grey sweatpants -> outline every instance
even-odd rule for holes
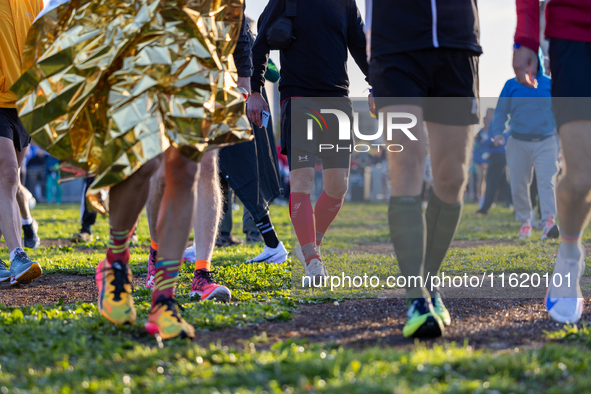
[[[554,220],[556,216],[556,198],[555,194],[557,173],[559,169],[558,162],[558,146],[557,137],[553,136],[542,141],[535,142],[523,141],[510,137],[506,145],[506,153],[507,163],[509,170],[512,196],[517,222],[531,222],[531,214],[532,208],[530,196],[530,186],[532,182],[533,170],[535,169],[541,212],[543,221],[547,222],[551,214]]]

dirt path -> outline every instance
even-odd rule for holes
[[[66,303],[72,303],[80,301],[85,302],[96,302],[96,297],[98,293],[94,278],[85,276],[58,274],[51,274],[42,276],[28,285],[18,286],[11,286],[8,282],[0,283],[0,302],[8,306],[28,306],[40,304],[45,305],[57,304],[61,298]],[[145,277],[138,277],[133,280],[135,286],[139,286],[145,282]]]
[[[231,329],[215,332],[200,332],[196,341],[203,345],[219,341],[224,345],[242,346],[249,343],[252,337],[266,335],[269,341],[256,347],[267,347],[280,340],[298,340],[307,339],[309,343],[333,343],[356,347],[365,347],[373,345],[380,345],[406,348],[413,345],[415,341],[402,337],[402,329],[406,319],[406,310],[405,301],[401,299],[365,299],[326,304],[300,306],[292,321],[281,323],[264,323],[254,327],[238,329]],[[542,331],[557,331],[563,326],[549,319],[542,301],[538,299],[476,299],[468,300],[455,299],[445,301],[453,320],[441,339],[426,341],[428,345],[454,342],[462,344],[467,337],[471,346],[499,349],[517,347],[538,347],[547,341]],[[588,307],[584,316],[585,321],[591,320],[591,311]]]
[[[382,345],[403,348],[411,346],[414,341],[402,337],[402,328],[406,320],[405,299],[394,298],[390,299],[362,299],[322,304],[301,304],[290,322],[275,323],[269,322],[243,328],[232,328],[213,332],[199,331],[195,342],[205,346],[212,342],[220,342],[224,345],[241,347],[249,344],[254,336],[268,338],[255,346],[265,348],[279,341],[307,339],[311,343],[333,343],[356,347]],[[450,299],[445,300],[453,319],[453,325],[447,328],[444,337],[427,343],[463,342],[466,336],[472,346],[489,348],[540,347],[546,340],[542,332],[557,330],[563,327],[549,319],[541,299]],[[95,302],[97,290],[93,277],[55,274],[43,276],[27,286],[11,287],[7,282],[0,284],[0,302],[10,306],[20,306],[42,304],[47,305],[57,303],[62,298],[66,304],[78,301]],[[591,321],[591,308],[587,307],[584,316],[584,321]],[[146,278],[136,277],[133,285],[140,286]]]

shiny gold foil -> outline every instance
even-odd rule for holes
[[[206,151],[228,144],[250,140],[250,125],[245,115],[245,100],[236,87],[236,74],[232,53],[238,38],[243,12],[243,0],[72,0],[46,13],[34,23],[28,35],[23,57],[24,73],[11,89],[21,98],[17,104],[20,119],[33,139],[52,155],[63,161],[71,176],[96,175],[87,197],[99,211],[105,212],[97,197],[99,189],[112,186],[126,179],[148,161],[162,153],[171,145],[193,160],[198,161]],[[83,171],[72,171],[72,165]]]

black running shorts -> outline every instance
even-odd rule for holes
[[[20,152],[29,145],[31,140],[20,120],[17,113],[17,110],[12,108],[0,108],[0,137],[8,138],[13,141],[15,149]]]
[[[417,105],[423,108],[424,120],[431,122],[450,125],[469,125],[479,123],[479,82],[478,75],[479,53],[464,49],[438,48],[425,49],[391,54],[373,57],[370,62],[370,84],[372,85],[377,109],[392,105]]]
[[[591,120],[591,79],[589,75],[591,71],[591,43],[561,39],[551,38],[549,52],[552,77],[552,92],[554,109],[557,128],[568,122],[579,120]]]
[[[296,122],[298,135],[294,137],[292,131],[292,99],[286,99],[281,102],[281,153],[287,155],[290,170],[314,167],[318,157],[321,161],[323,169],[342,168],[349,168],[351,160],[351,152],[347,150],[343,150],[333,149],[327,152],[319,151],[317,140],[306,145],[303,137],[306,130],[303,122]],[[352,108],[350,102],[345,98],[334,98],[336,106],[350,113],[350,118],[352,118]],[[330,126],[332,127],[331,121],[336,120],[331,117],[327,117]],[[335,147],[338,143],[329,140],[324,142],[332,142]]]

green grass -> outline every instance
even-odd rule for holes
[[[154,392],[159,393],[292,393],[296,392],[423,393],[448,392],[452,393],[497,392],[531,393],[544,392],[586,392],[591,384],[591,331],[588,327],[567,326],[564,330],[546,334],[552,342],[539,349],[475,350],[468,343],[429,346],[417,345],[405,350],[377,346],[362,350],[317,344],[282,342],[270,346],[264,333],[233,349],[214,344],[203,347],[181,339],[160,343],[146,333],[142,325],[147,315],[150,292],[141,286],[133,289],[138,312],[138,323],[119,328],[99,317],[95,304],[60,305],[13,308],[0,305],[0,392],[63,393],[91,392],[102,393]],[[177,291],[179,300],[187,310],[182,315],[200,332],[289,320],[298,307],[298,301],[317,302],[323,300],[303,299],[291,292],[292,268],[299,273],[299,263],[274,265],[243,263],[263,250],[261,245],[243,245],[216,250],[213,259],[216,279],[232,289],[234,302],[228,304],[191,302],[188,297],[193,267],[183,266]],[[492,247],[485,245],[465,249],[453,248],[444,262],[443,271],[452,274],[491,272],[546,272],[551,269],[557,243],[537,241],[541,230],[536,230],[532,241],[517,241],[519,226],[509,210],[495,207],[487,218],[469,216],[477,207],[468,204],[456,239],[475,241],[500,239],[511,243]],[[355,246],[389,242],[386,204],[345,204],[341,214],[331,229],[323,248],[329,269],[386,276],[399,274],[394,256],[369,254],[334,255],[337,250],[354,250]],[[97,262],[103,258],[108,232],[107,220],[99,217],[95,228],[95,241],[86,245],[41,248],[30,255],[43,265],[45,275],[61,273],[92,276]],[[52,206],[40,205],[32,212],[39,222],[41,238],[67,240],[78,228],[78,207],[74,205]],[[134,275],[145,275],[149,237],[146,219],[142,216],[138,230],[140,245],[132,249],[131,265]],[[275,228],[288,248],[294,245],[287,207],[272,206],[272,217]],[[234,214],[235,234],[241,236],[241,210]],[[0,257],[6,258],[7,248],[0,248]],[[353,294],[333,294],[332,297],[345,298]]]
[[[383,203],[365,204],[359,204],[345,203],[341,212],[331,227],[330,234],[323,244],[323,248],[330,250],[354,249],[355,245],[362,245],[376,243],[389,242],[390,238],[387,217],[388,205]],[[491,209],[487,217],[472,216],[471,214],[477,210],[477,206],[473,204],[465,204],[463,216],[455,240],[478,241],[494,240],[515,242],[520,245],[525,245],[529,243],[537,243],[542,233],[541,229],[533,229],[532,240],[519,240],[518,235],[520,227],[520,223],[516,221],[512,210],[498,206]],[[584,238],[585,242],[591,242],[591,232],[586,231]]]
[[[585,392],[591,381],[591,351],[588,340],[579,346],[547,345],[540,349],[524,350],[517,348],[505,351],[474,350],[470,346],[453,344],[429,347],[417,345],[409,351],[375,347],[359,351],[328,345],[285,342],[276,344],[265,350],[265,336],[252,338],[236,350],[212,344],[208,347],[200,347],[185,340],[173,340],[159,344],[147,336],[139,325],[116,327],[100,318],[94,305],[79,304],[67,306],[0,309],[0,391],[9,392],[54,393],[91,392],[110,393],[132,392],[219,393],[291,393],[295,392],[414,393],[451,392],[455,393],[494,392],[530,393],[535,392]],[[214,303],[201,304],[195,312],[206,316],[213,323],[203,328],[224,327],[223,321],[219,322],[208,314]],[[145,317],[147,305],[139,305],[140,317]]]

